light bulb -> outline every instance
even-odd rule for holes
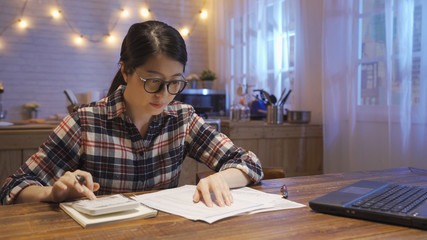
[[[78,44],[82,44],[84,36],[83,38],[83,35],[79,35],[81,36],[76,37],[75,42]]]
[[[181,31],[182,36],[188,36],[189,35],[189,31],[188,28],[183,28]]]
[[[18,22],[20,28],[26,28],[27,26],[27,22],[21,19],[19,19]]]
[[[207,11],[205,10],[201,10],[200,16],[202,19],[206,19],[208,15]]]
[[[125,9],[121,9],[122,13],[121,11],[121,15],[124,17],[127,17],[129,14],[129,12]]]
[[[140,11],[140,12],[143,17],[148,17],[150,14],[150,10],[147,8],[145,8]]]
[[[113,35],[109,34],[107,37],[109,42],[114,42],[114,38],[115,39]]]
[[[59,10],[53,10],[51,13],[51,14],[53,17],[54,18],[59,18],[61,14],[61,11]]]

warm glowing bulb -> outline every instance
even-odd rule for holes
[[[181,31],[181,34],[184,36],[188,36],[189,34],[189,30],[187,28],[183,28]]]
[[[202,10],[200,14],[200,15],[202,19],[206,19],[208,15],[207,11],[206,10]]]
[[[115,38],[114,37],[113,35],[109,34],[107,37],[109,42],[113,42]]]
[[[61,11],[57,10],[53,10],[51,13],[54,19],[55,18],[59,18],[61,14]]]
[[[18,19],[19,27],[24,28],[28,27],[27,26],[27,22],[23,20],[20,19],[19,21]]]
[[[142,12],[140,12],[143,17],[148,17],[150,14],[150,10],[146,8],[145,8],[140,11]]]
[[[125,17],[129,15],[129,12],[125,9],[121,9],[122,13],[121,13],[123,17]]]
[[[75,40],[75,41],[77,44],[81,44],[83,41],[83,35],[78,36]]]

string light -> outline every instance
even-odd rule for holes
[[[127,17],[129,14],[129,12],[125,9],[121,9],[121,14],[123,17]]]
[[[75,40],[76,44],[81,45],[83,43],[83,39],[84,39],[83,35],[81,35],[75,38]]]
[[[114,42],[115,39],[113,35],[109,34],[108,33],[107,38],[109,42]]]
[[[52,17],[56,19],[60,17],[61,15],[61,11],[59,10],[52,10],[51,15],[54,16]]]
[[[63,17],[68,26],[73,32],[79,34],[74,40],[77,45],[83,44],[85,39],[91,42],[96,43],[102,41],[102,39],[106,40],[111,43],[115,41],[115,37],[111,34],[104,35],[102,38],[96,39],[92,39],[89,37],[85,37],[79,33],[65,17],[59,9],[51,9],[50,15],[55,19]],[[12,22],[0,31],[0,36],[2,36],[5,31],[11,26],[16,23],[19,27],[23,29],[28,27],[28,22],[23,18],[24,14],[27,4],[28,0],[25,1],[22,7],[19,19]],[[180,33],[184,37],[189,36],[191,32],[194,28],[197,23],[196,16],[193,19],[193,23],[191,28],[186,27],[181,29]],[[141,16],[145,18],[149,17],[152,11],[149,9],[147,3],[147,7],[142,8],[140,11]],[[125,17],[129,17],[129,11],[124,8],[119,8],[120,16]],[[207,10],[203,9],[199,11],[200,18],[205,19],[207,18],[208,14]],[[115,28],[119,18],[113,23],[112,31]],[[0,50],[5,47],[0,38]]]
[[[18,22],[19,27],[22,28],[26,28],[28,25],[26,21],[21,19],[19,19]]]
[[[185,28],[181,29],[181,35],[185,37],[186,36],[188,36],[190,32],[188,28]]]
[[[206,10],[201,10],[200,15],[200,16],[202,19],[206,19],[208,15],[208,14]]]
[[[142,16],[146,18],[147,17],[150,15],[150,10],[147,8],[142,8],[140,12]]]

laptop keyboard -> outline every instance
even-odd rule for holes
[[[352,203],[352,207],[355,207],[363,209],[370,209],[390,212],[394,212],[407,213],[427,199],[427,188],[423,187],[409,186],[392,184],[384,188]]]

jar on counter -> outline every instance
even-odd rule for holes
[[[232,121],[236,121],[245,122],[250,120],[250,110],[249,106],[240,104],[233,104],[230,108],[230,120]]]
[[[240,119],[240,111],[241,107],[240,106],[242,105],[238,104],[233,104],[230,108],[230,120],[233,121],[239,121]]]
[[[245,122],[249,121],[250,119],[250,107],[247,105],[241,105],[242,107],[241,106],[240,117],[240,121]]]

